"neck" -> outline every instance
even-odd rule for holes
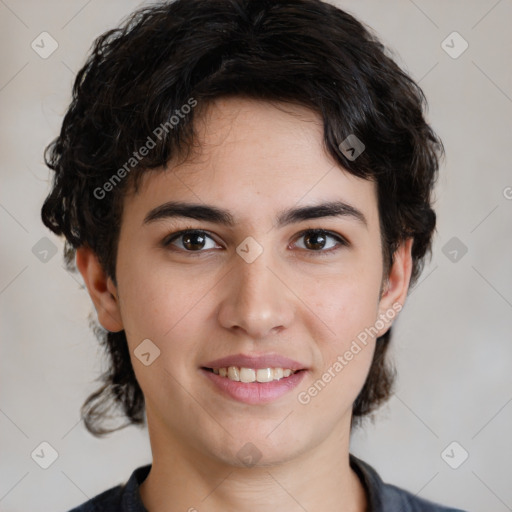
[[[320,444],[288,460],[264,465],[258,463],[250,468],[238,463],[230,463],[187,444],[186,440],[171,436],[150,422],[148,416],[148,421],[153,457],[152,469],[140,488],[141,499],[150,512],[169,512],[177,510],[218,512],[228,510],[236,510],[240,512],[252,512],[258,509],[269,509],[295,512],[318,512],[322,511],[365,512],[367,504],[364,488],[349,463],[349,434],[341,435],[335,433]]]

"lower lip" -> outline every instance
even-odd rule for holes
[[[232,380],[226,377],[222,377],[210,371],[201,368],[200,371],[222,392],[234,399],[247,404],[262,404],[271,402],[279,398],[294,389],[302,380],[306,374],[305,370],[299,371],[279,380],[263,383],[258,382],[246,383]]]

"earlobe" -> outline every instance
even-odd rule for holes
[[[119,305],[117,290],[111,278],[107,276],[96,255],[89,247],[81,247],[76,250],[76,265],[80,272],[83,278],[98,315],[98,320],[105,329],[111,332],[118,332],[123,330],[123,325]]]
[[[389,328],[397,312],[401,310],[406,299],[412,271],[412,250],[413,238],[409,238],[401,244],[395,252],[394,259],[379,302],[379,317],[389,319],[379,333],[378,336],[382,336]]]

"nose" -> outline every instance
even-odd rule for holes
[[[287,281],[270,251],[264,250],[255,261],[249,263],[237,255],[234,256],[234,270],[228,274],[228,283],[223,289],[223,296],[218,313],[218,320],[223,327],[232,331],[240,331],[252,339],[260,339],[277,333],[290,326],[294,316],[294,295],[288,286]]]

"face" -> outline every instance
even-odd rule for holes
[[[262,465],[285,462],[349,433],[352,406],[366,379],[377,339],[391,324],[381,320],[397,301],[404,301],[410,270],[410,245],[397,255],[391,275],[383,276],[381,237],[375,183],[352,176],[332,160],[322,147],[322,121],[312,112],[299,106],[277,106],[252,100],[230,98],[216,100],[196,123],[200,145],[187,162],[145,174],[140,189],[125,199],[116,266],[117,288],[108,280],[111,302],[97,308],[100,321],[108,330],[125,329],[135,374],[144,394],[150,433],[191,452],[232,465],[241,465],[240,453],[256,449]],[[209,364],[220,358],[236,355],[257,356],[279,356],[293,360],[301,371],[270,383],[237,383],[204,368],[230,366],[226,363]],[[294,366],[268,358],[251,365],[257,369]],[[244,370],[244,379],[254,375]]]

